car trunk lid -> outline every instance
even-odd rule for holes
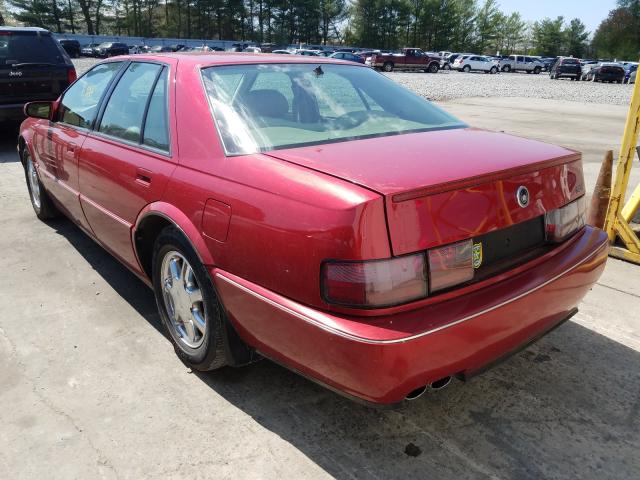
[[[418,251],[477,236],[542,216],[545,212],[559,207],[585,193],[579,153],[560,147],[499,133],[467,128],[445,130],[270,151],[270,156],[320,171],[372,190],[384,196],[392,251],[396,255]],[[522,185],[528,189],[530,201],[525,207],[520,206],[516,194]]]

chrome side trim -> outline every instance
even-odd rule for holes
[[[132,229],[132,224],[96,202],[81,193],[79,196],[81,201],[84,201],[108,217],[115,221],[119,223],[128,229]]]
[[[216,277],[273,306],[308,323],[312,324],[324,330],[351,340],[371,344],[391,344],[402,343],[435,333],[440,331],[460,324],[500,308],[518,300],[552,283],[573,270],[579,267],[606,248],[606,243],[599,248],[593,251],[579,262],[539,285],[510,299],[458,320],[411,336],[397,339],[383,340],[374,340],[361,337],[347,333],[341,330],[335,329],[308,316],[293,310],[270,299],[261,294],[254,291],[225,276],[219,272],[216,272]]]

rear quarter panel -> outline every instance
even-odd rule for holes
[[[208,251],[202,257],[208,257],[217,267],[306,304],[324,306],[319,290],[321,261],[329,258],[356,259],[384,258],[390,255],[383,198],[376,193],[315,171],[261,154],[225,157],[200,79],[200,65],[178,68],[176,96],[176,115],[178,130],[179,165],[170,182],[163,201],[179,209],[199,233],[197,244],[205,244]],[[208,200],[228,207],[230,216],[227,237],[205,233],[203,225],[204,206]]]

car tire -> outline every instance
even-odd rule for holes
[[[489,72],[489,73],[493,75],[493,74],[497,74],[498,72],[498,68],[496,67],[492,67]]]
[[[467,65],[463,67],[462,71],[466,73],[469,73],[471,71],[471,67],[468,65]]]
[[[576,81],[580,81],[581,80],[581,76],[579,75],[578,74],[575,78]]]
[[[40,181],[38,173],[26,146],[23,155],[23,162],[25,173],[25,177],[31,203],[34,211],[38,219],[45,221],[58,217],[60,213],[46,190]]]
[[[443,66],[443,70],[451,70],[451,68],[450,64],[446,64]]]
[[[383,66],[383,71],[388,72],[392,72],[394,68],[394,66],[392,62],[385,62]]]
[[[511,67],[508,65],[507,65],[502,68],[503,73],[504,72],[509,73],[511,72]]]
[[[228,364],[225,352],[225,332],[222,307],[209,274],[186,237],[176,227],[167,227],[160,234],[154,243],[152,278],[157,307],[162,321],[178,357],[193,370],[208,371],[220,368]]]
[[[428,65],[427,72],[430,73],[438,73],[439,69],[439,67],[437,63],[436,62],[432,62],[432,63]]]
[[[533,73],[537,75],[540,74],[541,70],[541,68],[539,67],[535,67]]]

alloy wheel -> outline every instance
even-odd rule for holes
[[[206,330],[207,321],[202,292],[197,282],[193,269],[185,257],[177,251],[168,251],[162,260],[161,273],[162,289],[166,310],[175,338],[188,347],[194,349],[198,348],[203,343]]]
[[[39,210],[41,207],[40,188],[39,181],[35,167],[30,157],[27,157],[27,174],[29,182],[29,188],[31,200],[34,206]]]

